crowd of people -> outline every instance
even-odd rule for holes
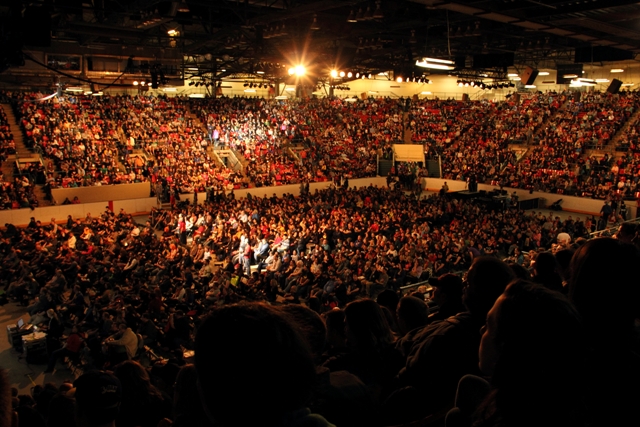
[[[532,139],[534,134],[559,107],[564,102],[565,94],[539,93],[516,103],[512,101],[498,102],[483,101],[477,102],[461,102],[453,100],[442,101],[425,100],[413,103],[408,125],[412,133],[412,141],[425,144],[425,153],[428,158],[439,156],[442,160],[442,178],[466,181],[473,175],[479,183],[496,179],[507,164],[516,164],[518,160],[515,151],[508,146],[514,144],[527,145]]]
[[[44,180],[48,188],[150,181],[166,184],[178,193],[204,192],[209,189],[224,190],[376,176],[378,158],[388,158],[393,144],[403,142],[408,132],[413,142],[424,145],[426,158],[441,158],[443,178],[604,199],[619,190],[625,196],[636,194],[638,183],[638,154],[631,149],[621,161],[608,156],[585,156],[586,148],[603,148],[637,110],[639,98],[635,92],[609,93],[584,92],[579,100],[571,92],[516,94],[503,102],[441,100],[365,99],[352,102],[336,98],[284,101],[237,97],[231,98],[199,99],[118,95],[55,98],[44,101],[35,93],[5,95],[13,102],[29,144],[47,158]],[[232,149],[243,161],[232,165],[226,156],[218,157],[210,149]],[[633,140],[633,124],[622,138],[623,142]],[[26,205],[19,200],[14,205]]]
[[[619,177],[612,172],[613,160],[607,153],[601,158],[584,156],[587,148],[604,148],[611,138],[615,135],[638,108],[640,100],[635,92],[628,92],[618,95],[612,95],[607,93],[592,92],[583,94],[580,100],[570,97],[564,108],[556,113],[544,128],[533,137],[533,146],[525,158],[517,164],[512,164],[504,170],[502,176],[509,186],[566,194],[590,197],[604,198],[612,192],[618,190]],[[628,180],[622,180],[624,192],[633,195],[637,184],[637,178]]]
[[[590,420],[614,419],[633,413],[635,395],[623,386],[610,391],[619,370],[630,384],[637,379],[638,366],[633,336],[637,297],[632,286],[637,257],[638,229],[627,223],[614,239],[585,240],[595,227],[594,218],[561,220],[550,213],[518,211],[517,207],[489,208],[479,202],[456,200],[445,194],[422,198],[399,190],[371,187],[357,189],[333,188],[297,197],[236,199],[219,194],[200,205],[182,205],[169,212],[154,211],[143,225],[123,211],[43,223],[34,218],[24,230],[7,224],[0,237],[0,279],[9,298],[25,305],[31,322],[47,332],[48,373],[59,369],[65,357],[89,370],[110,370],[113,374],[88,374],[91,380],[76,379],[76,397],[66,391],[73,385],[47,385],[32,396],[16,396],[13,403],[23,425],[99,426],[83,405],[80,389],[110,380],[119,403],[95,407],[106,410],[118,426],[152,426],[167,417],[177,425],[210,425],[209,416],[222,425],[394,425],[443,414],[453,407],[458,381],[466,374],[485,375],[490,381],[465,376],[472,385],[459,390],[450,422],[482,422],[486,425],[535,425],[541,420],[556,425],[581,425]],[[615,304],[602,308],[601,293],[610,292]],[[464,393],[482,397],[471,406]],[[583,340],[581,333],[598,335],[599,340]],[[602,368],[615,359],[615,374]],[[619,267],[612,271],[601,267],[610,261]],[[68,416],[74,405],[79,417],[74,421]],[[532,399],[509,399],[525,392]],[[482,346],[478,332],[486,320]],[[189,364],[195,349],[195,367]],[[254,409],[246,412],[247,399]]]

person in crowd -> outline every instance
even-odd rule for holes
[[[357,376],[370,390],[374,400],[378,404],[382,402],[391,391],[394,377],[402,365],[403,361],[402,355],[397,351],[394,344],[395,338],[382,309],[375,301],[368,299],[364,299],[350,302],[344,310],[345,318],[345,330],[348,348],[347,352],[327,360],[323,365],[333,372],[345,370]]]
[[[586,360],[588,353],[588,340],[580,315],[566,297],[543,286],[517,279],[507,287],[488,314],[479,349],[479,368],[491,380],[487,382],[480,377],[466,376],[460,381],[456,398],[456,408],[448,413],[446,427],[473,426],[586,426],[588,419],[584,394],[585,384],[589,382],[586,369]]]
[[[403,296],[398,303],[396,314],[400,337],[396,343],[396,347],[405,358],[410,350],[413,343],[414,335],[430,322],[430,310],[424,299],[418,298],[414,296]]]
[[[188,364],[181,368],[176,378],[174,390],[173,407],[173,420],[172,427],[211,427],[212,425],[203,407],[201,398],[198,392],[197,377],[196,369],[194,365]]]
[[[156,427],[161,419],[171,417],[171,404],[169,398],[161,393],[151,382],[147,370],[136,361],[129,360],[121,363],[115,367],[114,374],[120,381],[122,388],[122,400],[119,413],[116,419],[116,427]]]
[[[309,425],[320,426],[331,426],[324,418],[310,413],[306,406],[310,398],[315,380],[315,371],[312,356],[307,345],[284,315],[269,306],[254,303],[227,306],[216,309],[205,319],[198,329],[195,344],[195,363],[201,397],[204,407],[214,423],[231,427],[260,425],[267,426]]]
[[[463,294],[463,283],[462,278],[458,275],[448,273],[438,277],[430,278],[429,283],[433,288],[431,302],[435,305],[430,309],[434,311],[430,316],[430,321],[437,321],[444,320],[465,310],[462,300]]]
[[[47,368],[44,373],[50,373],[54,371],[57,361],[62,358],[67,357],[73,360],[77,360],[81,349],[85,342],[86,336],[78,325],[73,325],[71,333],[67,338],[65,343],[62,348],[51,352]]]
[[[136,355],[138,347],[138,338],[136,335],[126,323],[120,323],[118,326],[118,330],[116,334],[106,339],[104,343],[111,348],[110,359],[112,363],[118,363],[121,361],[133,358]]]
[[[640,380],[640,343],[634,321],[640,317],[640,289],[637,285],[637,267],[640,261],[639,252],[635,246],[610,238],[598,238],[589,241],[577,249],[571,261],[568,285],[568,295],[582,317],[592,346],[588,360],[589,364],[586,401],[589,417],[593,425],[614,424],[623,424],[632,425],[640,422],[640,415],[634,403],[640,396],[640,392],[632,385]],[[603,294],[609,299],[603,303]],[[604,266],[616,266],[608,269]]]
[[[466,311],[441,321],[429,324],[416,334],[404,366],[398,375],[398,384],[401,388],[390,399],[389,406],[393,412],[398,412],[398,407],[408,406],[415,408],[421,402],[422,417],[444,410],[450,406],[459,380],[463,376],[470,373],[478,373],[478,361],[477,350],[480,338],[479,332],[486,319],[487,314],[495,302],[515,275],[506,263],[495,258],[484,256],[475,259],[467,273],[464,290],[463,301]]]
[[[82,375],[74,381],[72,390],[68,393],[75,398],[76,404],[76,420],[78,427],[116,427],[116,419],[119,413],[122,399],[122,388],[119,380],[114,375],[103,372],[90,372]]]

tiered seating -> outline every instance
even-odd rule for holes
[[[634,120],[620,137],[616,146],[616,150],[618,151],[636,153],[640,153],[640,144],[639,146],[638,141],[640,134],[640,117],[636,117]]]
[[[376,158],[390,151],[391,144],[402,141],[404,129],[404,104],[403,100],[371,99],[349,102],[339,99],[317,99],[285,102],[252,98],[221,98],[206,100],[142,96],[80,97],[59,102],[55,99],[39,103],[39,94],[27,94],[21,106],[23,125],[30,143],[49,159],[48,180],[53,187],[150,181],[166,183],[184,192],[209,188],[227,189],[251,186],[279,185],[371,176],[376,174]],[[591,168],[593,160],[583,159],[584,148],[592,146],[604,146],[639,105],[636,93],[613,94],[587,93],[580,102],[570,101],[564,110],[557,110],[565,102],[566,93],[539,93],[514,102],[514,98],[505,102],[460,102],[453,100],[426,100],[413,102],[406,125],[414,142],[423,144],[427,157],[441,156],[444,179],[466,180],[473,177],[480,182],[493,182],[511,186],[551,191],[597,193],[596,188],[610,186],[612,179],[605,167]],[[236,150],[248,160],[242,176],[227,168],[218,166],[207,150],[211,144]],[[521,161],[510,144],[533,145],[528,155]],[[286,149],[295,142],[299,160]],[[195,113],[207,130],[189,116],[189,109]],[[124,166],[124,171],[118,170],[119,160]]]
[[[511,165],[501,176],[510,186],[573,194],[600,195],[610,185],[613,178],[606,173],[606,168],[598,162],[597,168],[591,168],[594,159],[587,160],[582,157],[586,148],[604,147],[638,106],[639,100],[635,93],[628,93],[613,95],[606,93],[593,92],[583,95],[581,102],[571,100],[566,108],[555,115],[548,124],[534,139],[534,146],[527,157],[516,165]],[[605,163],[609,161],[607,156]]]
[[[3,109],[0,107],[0,163],[5,161],[8,155],[15,154],[16,148],[14,138],[11,132],[7,117]]]
[[[188,102],[182,98],[149,98],[148,97],[123,97],[121,113],[115,117],[119,126],[121,126],[127,142],[126,147],[127,158],[125,162],[128,174],[137,182],[149,179],[153,182],[165,179],[169,185],[174,185],[182,191],[189,192],[195,190],[204,191],[205,186],[210,185],[215,172],[214,162],[206,150],[208,142],[205,134],[195,121],[188,116]],[[155,162],[150,169],[143,157],[132,153],[135,148],[145,152],[149,158],[155,158]]]
[[[110,118],[113,107],[112,102],[117,105],[119,97],[80,97],[60,102],[55,98],[45,101],[38,101],[42,94],[28,94],[20,107],[22,115],[21,123],[27,138],[27,143],[35,150],[40,152],[49,160],[48,181],[51,187],[69,187],[132,182],[128,176],[118,171],[118,156],[121,144],[114,123]]]

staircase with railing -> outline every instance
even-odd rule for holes
[[[6,181],[12,181],[17,176],[21,175],[23,167],[30,163],[37,163],[44,165],[43,159],[41,155],[29,149],[25,142],[23,131],[18,121],[10,104],[0,104],[0,108],[4,110],[8,120],[10,131],[13,135],[15,146],[15,154],[7,156],[7,161],[3,162],[2,169]],[[46,194],[42,187],[42,183],[36,183],[36,177],[28,176],[33,184],[33,191],[38,201],[39,206],[46,206],[51,205],[51,201],[47,199]]]

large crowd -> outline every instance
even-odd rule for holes
[[[34,93],[4,95],[12,100],[29,144],[46,158],[45,182],[47,193],[49,188],[151,181],[166,184],[178,193],[280,185],[376,176],[378,158],[389,158],[392,145],[409,139],[424,146],[426,159],[441,159],[443,178],[605,199],[618,190],[629,198],[638,191],[638,153],[631,149],[620,159],[585,154],[587,149],[607,147],[610,140],[638,109],[637,92],[609,93],[585,92],[579,100],[567,91],[515,95],[503,102],[479,101],[378,99],[370,98],[362,100],[320,99],[285,101],[236,97],[232,98],[198,99],[117,95],[98,97],[66,97],[40,101],[42,95]],[[236,165],[212,152],[211,148],[233,150],[242,161]],[[631,124],[621,136],[621,145],[635,144],[635,125]],[[23,206],[19,199],[14,205]]]
[[[17,171],[15,163],[8,160],[8,157],[16,154],[16,146],[15,142],[6,113],[0,107],[0,209],[35,208],[38,204],[37,199],[33,192],[33,186],[34,182],[29,174],[20,174],[16,173],[9,177],[4,174],[4,166],[8,166],[8,170]]]
[[[462,103],[454,100],[442,101],[425,100],[413,103],[408,125],[412,133],[412,141],[425,144],[425,153],[428,158],[441,157],[443,178],[466,181],[473,175],[479,183],[495,180],[506,165],[517,163],[516,152],[508,146],[515,144],[525,145],[531,141],[535,133],[564,101],[564,94],[535,94],[517,103],[512,101],[498,102],[483,101]]]
[[[477,201],[459,201],[445,194],[422,198],[394,189],[371,187],[356,189],[334,188],[298,197],[233,199],[219,192],[201,205],[183,204],[168,212],[153,211],[144,225],[123,211],[41,223],[34,218],[24,230],[9,224],[2,230],[0,276],[7,296],[26,307],[31,323],[45,330],[49,357],[46,373],[58,370],[66,357],[87,372],[72,384],[47,385],[12,400],[20,426],[100,426],[115,419],[115,426],[191,425],[239,425],[396,425],[429,417],[441,418],[448,410],[447,425],[583,425],[599,425],[633,416],[639,367],[634,326],[638,300],[633,282],[637,261],[638,229],[626,223],[614,239],[586,240],[595,228],[595,218],[561,220],[552,213],[518,211],[517,206],[488,207]],[[103,394],[90,391],[112,386],[113,398],[107,405]]]

